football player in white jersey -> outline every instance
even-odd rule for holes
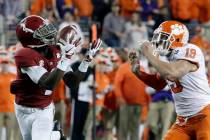
[[[140,44],[140,54],[145,56],[148,60],[151,65],[155,67],[158,72],[157,74],[153,75],[141,71],[138,58],[138,54],[135,52],[130,53],[129,57],[132,65],[132,70],[136,76],[150,86],[158,90],[162,89],[167,84],[170,86],[174,99],[177,116],[176,122],[173,125],[164,138],[164,140],[210,140],[210,90],[205,70],[205,66],[204,57],[202,52],[199,47],[193,44],[188,43],[189,37],[189,32],[185,25],[179,22],[175,21],[165,21],[154,31],[152,41],[146,41]],[[158,57],[159,55],[168,57],[169,62],[161,61]]]

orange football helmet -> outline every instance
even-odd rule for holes
[[[182,47],[186,44],[188,43],[189,37],[189,32],[186,26],[183,24],[177,21],[166,21],[162,23],[161,23],[158,28],[154,31],[152,41],[151,41],[154,47],[155,45],[156,49],[155,51],[156,51],[161,55],[167,55],[170,51],[170,49],[173,49],[178,47]]]

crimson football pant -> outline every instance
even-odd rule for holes
[[[54,106],[51,102],[51,104],[43,109],[27,107],[15,104],[15,111],[18,122],[22,136],[23,136],[23,140],[58,140],[60,139],[60,135],[59,131],[52,131],[53,127],[54,108]]]

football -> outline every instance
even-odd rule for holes
[[[58,42],[62,43],[63,44],[72,44],[76,46],[78,46],[81,42],[82,37],[81,34],[80,30],[74,25],[70,25],[66,26],[58,32]]]

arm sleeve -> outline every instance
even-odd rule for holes
[[[160,90],[164,88],[167,84],[165,80],[160,78],[157,74],[149,74],[142,71],[141,70],[141,75],[140,75],[137,77],[141,80],[147,85],[157,90]]]
[[[40,66],[32,66],[30,67],[25,67],[21,68],[21,72],[27,74],[34,83],[38,84],[39,79],[48,71],[46,69]]]
[[[73,64],[72,65],[68,70],[69,71],[65,73],[63,79],[66,85],[71,88],[76,88],[78,87],[81,80],[85,77],[85,73],[82,72],[78,70],[78,68],[81,62],[77,62]]]

